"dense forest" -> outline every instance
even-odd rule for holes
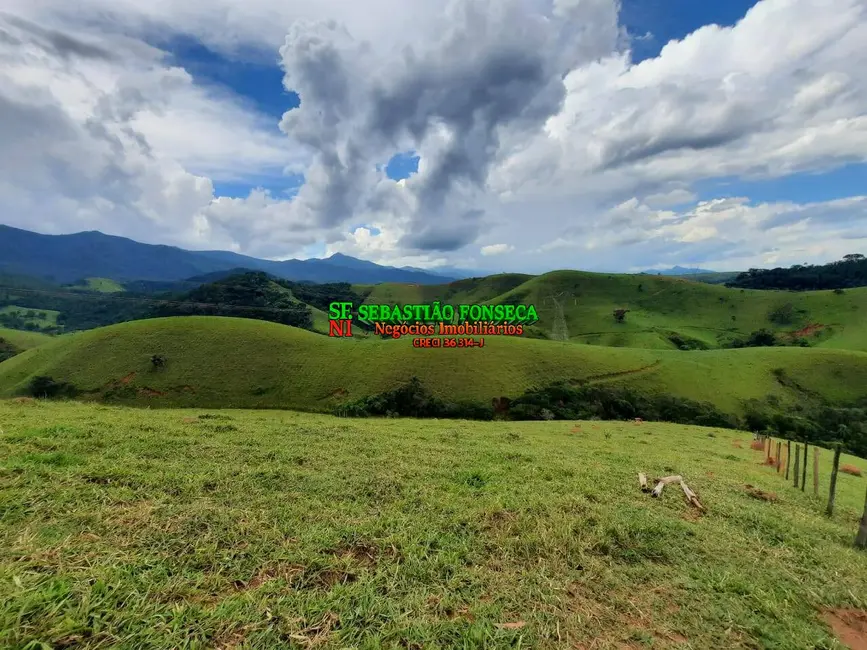
[[[867,258],[861,254],[845,255],[842,260],[822,265],[796,265],[789,268],[759,269],[751,269],[725,284],[726,286],[736,288],[790,290],[798,291],[843,289],[863,286],[867,286]]]

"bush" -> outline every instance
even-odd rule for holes
[[[74,396],[77,392],[71,384],[64,382],[59,382],[48,376],[37,376],[32,379],[28,386],[28,394],[33,397],[40,398],[53,398],[63,396],[70,397]]]
[[[425,388],[417,377],[413,377],[407,384],[396,389],[360,399],[338,407],[334,413],[347,417],[366,417],[373,416],[429,418],[433,417],[461,419],[492,420],[494,413],[493,407],[469,402],[447,402],[433,395]]]

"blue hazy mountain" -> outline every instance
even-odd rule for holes
[[[128,239],[92,231],[66,235],[48,235],[0,225],[0,273],[30,276],[63,284],[89,277],[109,278],[121,282],[140,280],[156,282],[170,282],[235,269],[261,270],[287,280],[317,282],[350,282],[360,284],[373,284],[385,282],[425,284],[441,284],[455,278],[418,270],[408,270],[385,266],[339,254],[323,259],[271,261],[224,251],[192,251],[170,246],[145,244]]]

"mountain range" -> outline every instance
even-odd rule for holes
[[[96,231],[64,235],[48,235],[0,225],[0,272],[35,277],[62,284],[71,283],[90,277],[108,278],[120,282],[138,281],[171,282],[208,274],[240,269],[263,271],[283,279],[321,283],[336,282],[351,282],[357,284],[375,284],[385,282],[413,284],[443,284],[472,274],[451,274],[452,269],[434,272],[408,267],[400,268],[385,266],[338,253],[324,259],[271,261],[225,251],[193,251],[170,246],[146,244]]]

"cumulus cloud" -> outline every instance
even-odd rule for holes
[[[314,243],[376,261],[419,266],[454,263],[471,251],[515,250],[538,270],[555,265],[650,267],[662,262],[741,265],[850,252],[864,232],[852,226],[865,215],[861,196],[815,203],[757,203],[744,196],[702,202],[701,180],[758,180],[867,162],[867,7],[862,0],[835,0],[832,12],[824,0],[762,0],[734,27],[709,25],[666,45],[658,56],[634,64],[618,16],[617,0],[454,0],[448,2],[253,0],[151,0],[85,0],[78,2],[7,0],[0,18],[0,202],[13,225],[55,232],[94,228],[147,240],[286,258]],[[188,72],[169,63],[165,53],[143,41],[160,32],[190,35],[229,56],[279,57],[287,88],[299,92],[302,105],[282,116],[280,132],[236,97],[199,85]],[[214,197],[214,183],[244,181],[302,173],[305,182],[293,200],[260,189],[240,198]],[[386,177],[381,165],[400,150],[419,154],[419,172],[396,184]]]
[[[510,252],[514,250],[513,246],[506,244],[494,244],[492,245],[483,246],[480,250],[480,253],[484,256],[489,256],[498,255]]]
[[[531,135],[560,110],[565,97],[564,76],[577,65],[616,46],[618,37],[616,9],[611,2],[558,2],[550,15],[527,10],[527,4],[518,0],[460,0],[449,3],[445,30],[437,40],[420,46],[407,46],[399,60],[386,59],[335,23],[295,24],[281,50],[287,85],[300,94],[301,107],[286,114],[280,128],[311,149],[313,162],[295,205],[304,218],[330,227],[378,202],[375,162],[399,150],[413,149],[422,157],[418,172],[405,182],[411,225],[400,243],[411,250],[454,251],[473,241],[483,229],[485,184],[505,140]],[[575,39],[576,28],[587,23],[610,28],[585,39]]]
[[[68,32],[43,27],[21,18],[3,13],[0,19],[0,188],[6,224],[48,232],[65,232],[93,229],[149,241],[202,248],[219,247],[256,251],[261,241],[282,241],[262,232],[280,223],[282,215],[252,195],[249,206],[215,201],[212,181],[242,178],[266,168],[286,165],[298,158],[286,139],[266,134],[260,119],[236,103],[195,85],[186,70],[169,65],[163,52],[127,36]],[[300,241],[315,236],[312,230]]]

